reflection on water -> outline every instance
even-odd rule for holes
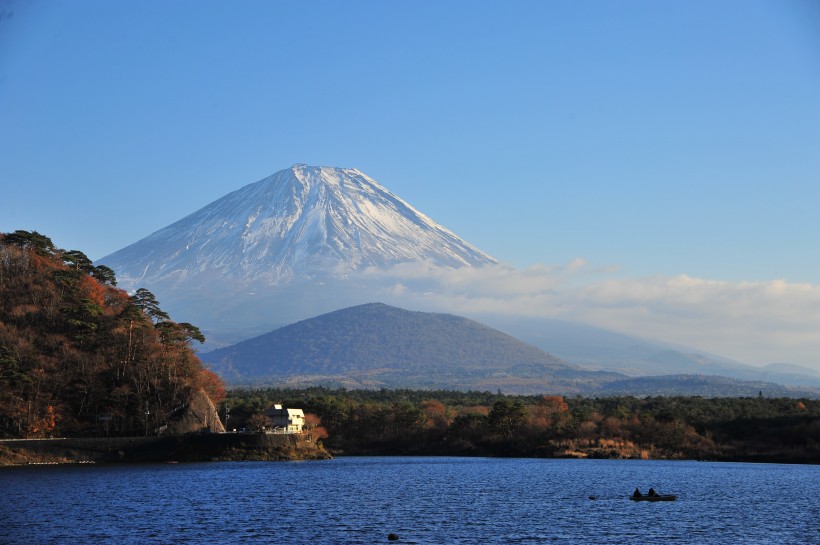
[[[818,466],[642,461],[544,460],[465,458],[343,458],[319,462],[275,462],[13,468],[0,471],[0,486],[6,503],[0,510],[0,542],[4,544],[241,544],[367,544],[387,542],[388,533],[398,533],[401,543],[460,544],[619,543],[627,542],[785,544],[820,543],[820,502],[815,495],[820,479]],[[679,494],[677,502],[630,502],[627,497],[635,487]]]

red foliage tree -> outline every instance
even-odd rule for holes
[[[218,402],[225,397],[224,387],[218,377],[205,370],[189,345],[192,340],[204,341],[201,332],[191,324],[174,322],[159,307],[155,297],[146,290],[138,290],[140,297],[132,297],[115,287],[116,281],[110,269],[94,266],[82,252],[57,250],[48,238],[35,232],[18,231],[8,235],[0,234],[0,436],[17,437],[48,434],[85,435],[100,433],[103,421],[106,434],[146,433],[165,424],[174,412],[189,401],[193,393],[202,388]]]
[[[310,441],[318,441],[326,438],[329,436],[327,430],[322,426],[320,417],[311,413],[307,413],[305,416],[305,423],[303,427],[303,432]]]
[[[219,405],[227,396],[224,382],[218,375],[207,369],[202,369],[199,373],[199,379],[201,387],[206,393],[214,405]]]

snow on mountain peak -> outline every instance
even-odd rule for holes
[[[276,285],[293,279],[343,275],[369,267],[385,267],[406,262],[426,262],[438,267],[475,266],[498,263],[495,259],[467,243],[358,170],[296,164],[264,179],[240,188],[171,225],[101,260],[115,271],[123,287],[142,285],[176,285],[190,287],[225,281],[245,285],[261,283]]]

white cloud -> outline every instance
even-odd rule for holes
[[[489,313],[556,318],[579,322],[638,336],[677,343],[754,364],[786,361],[820,369],[820,285],[773,280],[762,282],[729,282],[697,278],[684,275],[625,279],[616,277],[614,268],[593,269],[581,258],[564,265],[535,265],[519,271],[505,265],[443,270],[424,265],[408,264],[385,270],[370,269],[366,273],[370,278],[388,281],[391,288],[379,295],[387,302],[408,308],[421,308],[470,316]]]
[[[576,317],[587,322],[636,334],[678,342],[752,363],[767,363],[775,361],[787,361],[817,366],[820,362],[820,285],[790,283],[780,280],[761,282],[727,282],[701,279],[685,276],[623,280],[612,280],[585,287],[572,295],[577,298]]]

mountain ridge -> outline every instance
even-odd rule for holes
[[[563,388],[576,389],[572,384],[608,374],[590,372],[566,363],[536,347],[526,344],[511,336],[469,319],[451,314],[410,311],[379,303],[370,303],[335,311],[290,325],[232,346],[201,354],[200,358],[230,382],[243,383],[264,381],[333,380],[356,387],[411,385],[457,388],[461,385],[475,388],[516,384],[545,385],[550,381],[560,382]]]
[[[588,369],[622,373],[631,377],[690,374],[697,375],[723,376],[743,381],[775,383],[790,386],[820,388],[820,373],[809,368],[786,363],[755,366],[694,348],[667,342],[642,338],[592,326],[543,318],[505,317],[482,315],[473,318],[505,332],[513,334],[516,338],[545,350],[569,363]]]

